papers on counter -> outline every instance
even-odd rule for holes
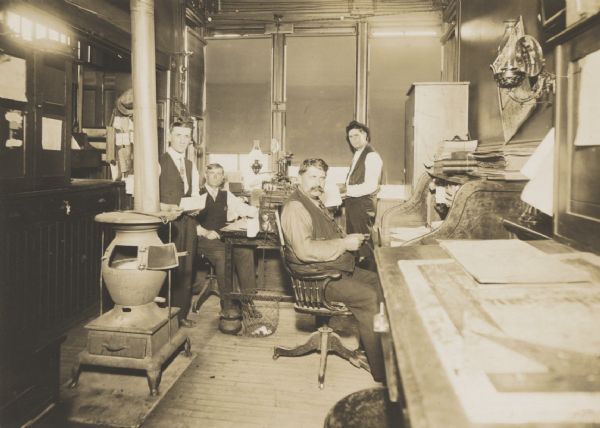
[[[201,210],[205,208],[206,197],[202,198],[204,197],[197,195],[196,196],[186,197],[182,197],[180,201],[179,207],[184,211],[192,211]]]
[[[342,198],[338,187],[335,182],[331,181],[332,180],[327,180],[324,187],[324,192],[321,197],[322,203],[327,207],[331,207],[340,206],[342,203]]]
[[[390,229],[390,246],[395,247],[403,245],[406,242],[424,235],[430,233],[433,229],[429,227],[425,226],[420,226],[416,227],[395,227]]]
[[[521,195],[521,199],[528,204],[551,216],[553,215],[553,193],[554,177],[553,173],[554,163],[554,127],[547,134],[526,163],[521,170],[521,173],[531,179],[524,187]]]
[[[246,218],[241,218],[223,227],[221,230],[228,231],[243,231],[247,230],[248,226],[248,223]]]
[[[558,260],[555,256],[545,253],[525,242],[515,239],[499,240],[454,240],[440,241],[440,245],[477,281],[482,284],[519,283],[565,283],[590,281],[588,272]]]

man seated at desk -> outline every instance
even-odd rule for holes
[[[358,250],[366,237],[361,233],[345,235],[341,230],[320,199],[323,193],[328,165],[321,159],[306,159],[301,165],[299,171],[300,182],[297,190],[292,193],[284,205],[282,213],[282,228],[287,245],[286,258],[291,269],[300,272],[306,271],[315,272],[334,270],[342,272],[342,279],[329,283],[325,298],[331,301],[343,302],[350,310],[357,320],[360,340],[364,346],[372,375],[376,381],[384,381],[384,369],[381,345],[373,330],[373,318],[378,310],[378,294],[379,286],[377,274],[357,267],[352,252]]]
[[[223,167],[219,164],[213,163],[206,166],[205,174],[206,184],[200,189],[201,203],[204,207],[196,218],[198,222],[197,231],[198,237],[197,250],[199,254],[203,254],[213,265],[215,269],[221,298],[221,316],[219,326],[220,331],[227,334],[235,334],[239,332],[242,326],[241,321],[241,311],[239,302],[231,299],[228,295],[233,291],[232,284],[227,284],[225,280],[225,245],[220,239],[219,230],[224,227],[227,221],[234,220],[239,217],[258,217],[258,209],[247,204],[227,190],[222,189],[225,177]],[[253,249],[244,247],[234,247],[233,254],[233,262],[241,290],[252,290],[256,288],[256,281]]]

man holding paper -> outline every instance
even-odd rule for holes
[[[220,239],[219,230],[225,226],[227,221],[231,221],[241,217],[257,218],[258,214],[258,209],[247,204],[227,190],[222,189],[225,177],[223,168],[220,164],[214,163],[206,166],[205,175],[206,180],[205,184],[200,190],[200,201],[201,209],[197,218],[198,224],[197,228],[198,240],[197,251],[202,254],[214,265],[221,298],[221,309],[219,331],[228,334],[235,334],[239,332],[242,326],[241,321],[241,311],[239,302],[233,300],[228,296],[232,291],[232,284],[227,284],[225,280],[225,244]],[[255,280],[254,253],[252,248],[235,246],[233,250],[233,262],[239,285],[242,290],[252,290],[256,288]]]
[[[171,240],[175,245],[178,252],[187,252],[186,256],[179,258],[179,266],[172,272],[172,305],[180,308],[178,315],[180,324],[184,327],[192,327],[195,323],[187,318],[191,306],[193,271],[197,237],[196,232],[196,220],[190,216],[196,215],[198,211],[182,214],[183,210],[179,206],[182,198],[194,195],[199,195],[199,176],[198,172],[190,160],[186,159],[186,150],[192,140],[192,122],[176,121],[171,125],[168,140],[170,145],[166,152],[159,157],[160,173],[159,179],[160,201],[161,211],[170,211],[179,215],[177,219],[172,221]]]

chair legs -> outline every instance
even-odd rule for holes
[[[219,296],[219,292],[217,280],[215,275],[211,271],[204,282],[197,298],[195,302],[192,307],[192,313],[198,313],[201,307],[206,300],[213,294]]]
[[[303,344],[293,348],[289,348],[280,346],[274,348],[273,360],[281,356],[291,357],[302,356],[314,351],[320,351],[320,362],[318,376],[319,389],[324,389],[324,381],[327,362],[327,356],[330,351],[347,360],[352,362],[352,360],[355,356],[355,352],[345,347],[342,343],[339,335],[332,330],[329,326],[323,325],[310,335],[309,339]]]

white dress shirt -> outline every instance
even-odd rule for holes
[[[236,196],[228,190],[226,190],[227,194],[227,221],[231,221],[235,220],[239,217],[249,217],[256,218],[258,215],[258,209],[245,203],[242,199]],[[219,190],[218,188],[214,188],[207,184],[205,185],[207,192],[200,196],[202,206],[206,206],[206,198],[211,197],[215,201]],[[197,234],[204,237],[207,231],[201,225],[197,225]]]
[[[182,178],[184,182],[184,193],[186,193],[189,188],[189,183],[187,183],[186,167],[185,162],[185,155],[176,151],[171,147],[167,148],[167,152],[171,157],[179,171],[181,165],[183,165],[183,174]],[[192,196],[199,194],[199,189],[200,177],[197,169],[193,166],[191,173],[191,184],[192,188],[191,193]],[[159,171],[160,173],[160,166]]]
[[[365,173],[364,182],[359,184],[349,185],[348,181],[354,169],[359,158],[364,150],[364,146],[362,149],[355,151],[350,169],[350,170],[346,179],[346,186],[347,184],[346,195],[349,197],[358,197],[375,193],[378,189],[379,185],[379,181],[383,165],[383,162],[380,156],[377,152],[368,153],[365,159]]]

